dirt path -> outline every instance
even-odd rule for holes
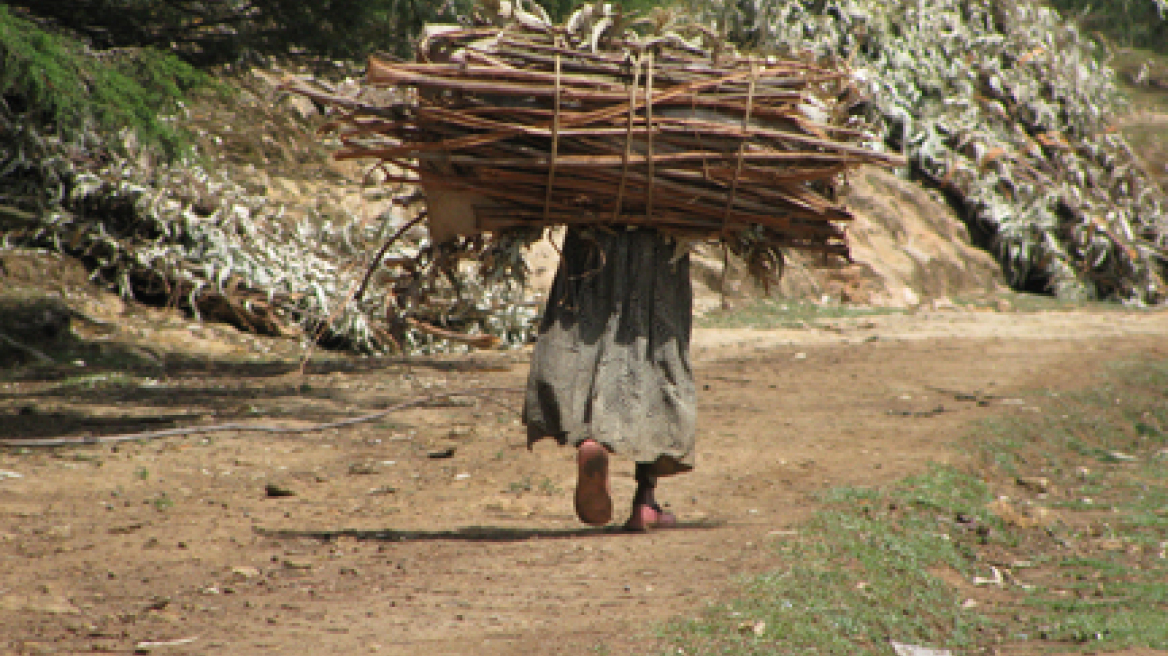
[[[1168,312],[948,313],[841,321],[827,328],[780,331],[698,331],[694,354],[701,395],[698,470],[662,484],[661,495],[685,521],[681,529],[638,536],[581,527],[571,514],[572,454],[547,443],[527,452],[514,414],[498,406],[467,398],[402,412],[376,422],[300,436],[237,432],[53,451],[0,451],[0,653],[131,653],[140,641],[171,642],[151,649],[158,654],[621,654],[654,652],[653,624],[692,614],[733,589],[736,576],[782,565],[773,544],[789,538],[791,526],[814,510],[813,493],[831,486],[876,486],[920,470],[929,462],[960,461],[970,422],[1003,413],[1042,413],[1044,400],[1026,390],[1085,386],[1103,361],[1168,352]],[[364,360],[321,362],[303,379],[288,366],[214,363],[169,366],[166,377],[58,381],[32,380],[0,384],[0,437],[151,430],[161,416],[196,415],[190,422],[319,422],[371,412],[421,391],[522,385],[526,369],[524,352],[411,362]],[[618,463],[614,487],[619,498],[632,494],[631,463]],[[495,395],[515,405],[516,395]]]

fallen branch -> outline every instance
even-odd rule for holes
[[[49,356],[41,351],[26,345],[0,332],[0,342],[1,342],[30,355],[42,363],[47,364],[55,364],[56,362]]]
[[[421,332],[480,349],[489,349],[497,347],[501,340],[496,336],[487,334],[473,335],[449,331],[409,317],[407,323]]]
[[[299,427],[276,426],[241,423],[219,424],[207,426],[194,426],[163,430],[115,435],[0,440],[0,446],[15,447],[46,447],[86,445],[151,440],[165,437],[184,436],[228,431],[300,434],[347,427],[379,419],[398,411],[425,405],[436,400],[462,396],[472,396],[492,402],[514,413],[519,414],[515,409],[491,397],[489,393],[515,393],[523,391],[517,388],[480,388],[427,395],[404,402],[374,413],[340,420]]]
[[[36,227],[43,222],[43,218],[36,214],[22,210],[18,208],[6,205],[0,205],[0,227],[9,228]]]

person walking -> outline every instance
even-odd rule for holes
[[[530,369],[523,412],[529,447],[545,437],[576,448],[578,478],[573,502],[579,520],[590,525],[606,525],[614,516],[608,477],[610,454],[634,460],[637,487],[624,528],[634,532],[676,523],[675,515],[664,510],[655,497],[658,479],[692,470],[694,462],[696,395],[689,353],[692,324],[692,294],[688,253],[672,239],[651,229],[616,227],[568,228],[562,248],[562,257],[542,317]]]

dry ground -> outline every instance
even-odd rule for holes
[[[970,422],[1002,413],[1041,413],[1042,400],[1026,390],[1084,386],[1105,360],[1168,354],[1167,312],[948,312],[842,320],[824,330],[699,330],[694,351],[700,395],[700,466],[691,474],[662,482],[661,494],[685,522],[680,529],[637,535],[580,526],[571,513],[573,466],[570,452],[545,442],[528,452],[513,411],[477,397],[456,397],[346,428],[302,433],[225,432],[51,450],[9,448],[0,452],[0,533],[0,653],[132,653],[141,642],[173,643],[147,648],[161,654],[596,654],[657,653],[653,623],[689,614],[733,590],[737,576],[780,565],[776,544],[815,508],[814,493],[830,486],[876,486],[921,470],[930,461],[960,462]],[[256,362],[226,357],[182,358],[176,346],[169,357],[128,375],[71,365],[0,383],[0,439],[105,434],[240,421],[296,427],[366,414],[424,393],[477,388],[519,389],[525,377],[526,351],[424,359],[319,359],[302,376],[288,357]],[[632,492],[631,464],[618,463],[613,487],[622,499]],[[516,394],[492,391],[491,398],[516,406]]]

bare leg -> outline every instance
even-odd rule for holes
[[[631,515],[624,525],[625,529],[631,531],[644,531],[650,528],[669,526],[676,524],[675,516],[664,511],[656,500],[655,493],[657,478],[653,471],[653,465],[646,463],[637,463],[635,476],[638,486],[633,498]]]
[[[593,440],[586,440],[578,446],[577,453],[578,477],[574,500],[577,517],[584,523],[597,526],[606,524],[611,520],[613,509],[608,480],[608,452],[606,448]]]

